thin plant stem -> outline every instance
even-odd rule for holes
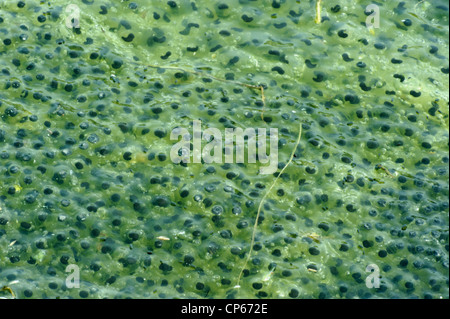
[[[302,131],[302,125],[301,121],[300,121],[298,138],[294,147],[292,153],[288,162],[280,172],[277,176],[269,189],[261,200],[258,209],[255,222],[253,228],[252,236],[250,246],[250,250],[243,266],[238,277],[237,282],[235,288],[240,288],[240,281],[242,277],[244,271],[251,257],[253,250],[258,223],[262,208],[265,200],[268,196],[280,177],[287,168],[292,162],[296,152],[297,148],[300,143]]]
[[[315,22],[316,24],[320,24],[321,22],[321,4],[322,0],[316,0],[316,13]]]

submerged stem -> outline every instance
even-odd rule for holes
[[[320,24],[321,22],[321,4],[322,0],[316,0],[316,13],[315,22],[316,24]]]
[[[10,287],[6,286],[5,285],[2,289],[1,287],[1,291],[7,291],[11,294],[13,299],[16,299],[16,296],[14,292]]]
[[[286,169],[292,162],[296,152],[297,148],[300,143],[302,131],[302,124],[300,121],[299,128],[299,132],[297,140],[295,145],[292,151],[292,153],[288,162],[280,172],[275,179],[273,183],[264,196],[261,200],[258,209],[255,222],[253,228],[252,237],[250,245],[250,250],[244,264],[238,277],[237,283],[235,288],[239,288],[240,286],[239,284],[246,266],[251,257],[255,240],[256,232],[258,224],[258,220],[260,216],[262,207],[265,200],[277,182],[280,177]]]
[[[261,94],[262,95],[263,109],[261,114],[261,118],[264,122],[264,114],[266,105],[266,101],[264,91],[264,87],[262,86],[260,86]]]
[[[146,64],[144,65],[151,68],[161,69],[165,69],[183,71],[181,72],[189,73],[194,75],[207,77],[211,79],[219,81],[228,83],[232,83],[238,85],[252,89],[256,89],[261,91],[261,97],[263,104],[263,110],[261,116],[262,120],[263,119],[264,109],[266,105],[266,100],[264,92],[264,87],[261,85],[255,85],[244,83],[237,81],[233,80],[229,80],[217,77],[212,75],[197,71],[189,70],[180,67],[166,66],[162,66]],[[135,63],[136,64],[140,65],[141,64]]]

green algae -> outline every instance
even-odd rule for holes
[[[66,28],[65,0],[51,3],[0,1],[0,181],[0,286],[8,286],[21,298],[448,298],[448,5],[443,1],[392,1],[379,3],[381,15],[380,28],[371,32],[365,27],[367,3],[351,1],[322,1],[322,22],[316,25],[316,1],[176,1],[174,9],[164,1],[79,1],[80,29]],[[201,120],[205,128],[263,127],[280,129],[279,156],[281,171],[293,150],[301,122],[303,134],[293,160],[263,204],[251,256],[238,289],[233,288],[248,255],[258,207],[277,176],[258,175],[259,165],[245,164],[174,165],[169,159],[171,130],[177,126],[191,130],[193,120]],[[379,265],[382,285],[377,289],[366,288],[367,265]],[[67,264],[80,267],[80,288],[66,288]]]

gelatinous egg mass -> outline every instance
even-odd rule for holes
[[[379,25],[368,27],[367,21],[376,21],[377,10],[365,12],[365,4],[348,0],[322,1],[317,13],[316,1],[264,0],[160,0],[144,1],[83,0],[71,5],[67,1],[3,0],[0,9],[0,288],[0,297],[35,298],[390,298],[448,298],[449,236],[449,40],[448,1],[379,1]],[[278,131],[276,173],[260,174],[263,161],[225,162],[173,162],[171,155],[173,130],[186,129],[192,139],[195,120],[201,122],[202,132],[214,128],[224,136],[227,129],[266,129],[268,143],[270,128]],[[300,144],[296,147],[300,126],[302,130]],[[193,138],[186,147],[195,150]]]

